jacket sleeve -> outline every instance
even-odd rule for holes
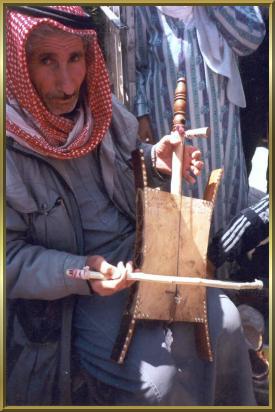
[[[136,116],[139,117],[150,113],[149,106],[146,94],[146,82],[148,74],[149,67],[148,66],[148,56],[147,29],[147,14],[146,7],[138,7],[138,5],[135,9],[135,25],[136,53],[136,91],[134,111]]]
[[[226,227],[218,232],[213,238],[208,248],[208,257],[217,268],[224,264],[227,261],[238,261],[243,256],[268,241],[269,237],[269,195],[267,195],[254,205],[242,210],[236,217],[232,219]]]
[[[260,10],[258,6],[211,6],[206,8],[209,15],[215,22],[220,32],[237,55],[242,56],[249,55],[257,49],[263,40],[266,32],[265,25]]]
[[[6,236],[6,288],[8,298],[39,299],[52,300],[75,294],[86,295],[91,294],[87,282],[71,279],[64,274],[66,270],[73,267],[81,268],[85,265],[86,257],[76,255],[31,244],[28,236],[29,228],[27,214],[21,214],[13,208],[8,205],[6,209],[6,221],[7,225]]]
[[[138,140],[139,149],[143,150],[145,166],[146,168],[146,172],[148,184],[151,188],[160,187],[164,190],[168,190],[170,189],[169,184],[171,179],[170,175],[163,174],[159,172],[154,168],[152,160],[152,145],[139,141]]]

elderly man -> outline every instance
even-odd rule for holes
[[[208,295],[210,336],[214,354],[214,362],[205,362],[198,357],[194,342],[194,329],[192,324],[172,324],[169,328],[161,322],[142,322],[138,325],[125,362],[121,365],[110,359],[131,285],[126,274],[133,269],[131,261],[135,236],[135,197],[130,153],[139,146],[136,119],[117,101],[111,98],[108,76],[95,34],[80,6],[34,7],[9,8],[6,21],[7,49],[7,192],[7,292],[9,301],[7,401],[8,405],[65,405],[75,404],[98,405],[205,405],[223,404],[254,405],[248,356],[236,308],[228,299],[217,291],[211,291]],[[155,146],[143,145],[149,183],[156,186],[170,173],[172,148],[179,143],[180,130],[172,136],[166,136]],[[65,270],[72,267],[81,268],[86,265],[110,276],[108,280],[79,281],[65,276]],[[185,151],[184,175],[188,181],[195,180],[188,172],[198,175],[203,165],[198,151],[192,148]],[[156,154],[156,165],[151,164],[151,151]]]

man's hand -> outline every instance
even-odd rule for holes
[[[88,256],[86,263],[86,265],[90,267],[91,270],[95,270],[100,272],[109,279],[103,280],[87,280],[90,284],[93,291],[101,296],[108,296],[131,286],[135,281],[131,281],[127,280],[127,274],[133,272],[133,267],[132,262],[127,262],[126,266],[120,261],[116,267],[110,264],[101,256]]]
[[[138,130],[138,134],[141,140],[147,143],[149,143],[154,144],[155,142],[155,138],[154,138],[150,122],[150,119],[148,115],[145,115],[138,118],[139,126]]]
[[[178,127],[177,130],[170,135],[165,136],[155,145],[156,161],[156,167],[159,172],[166,174],[171,174],[172,164],[172,155],[174,150],[177,145],[182,144],[181,135],[184,131],[183,127]],[[203,161],[201,159],[201,152],[196,147],[184,145],[184,154],[182,170],[183,176],[185,180],[192,184],[195,182],[195,178],[191,176],[191,172],[196,176],[200,175],[201,172],[204,165]]]

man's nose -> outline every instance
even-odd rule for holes
[[[68,68],[63,68],[61,67],[58,72],[57,85],[58,91],[63,93],[69,96],[75,93],[75,88],[73,80]]]

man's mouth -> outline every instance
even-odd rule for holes
[[[71,97],[63,99],[65,98],[57,98],[53,100],[57,106],[62,106],[60,107],[64,106],[66,107],[76,103],[76,96],[73,96]]]
[[[73,101],[78,97],[78,93],[73,93],[75,94],[69,95],[64,94],[62,95],[50,96],[48,97],[49,101],[52,100],[52,101],[61,102],[66,103],[64,102],[69,102]]]
[[[75,95],[71,95],[73,96],[59,97],[55,98],[54,100],[55,100],[59,102],[64,103],[71,102],[75,100],[77,96]]]

